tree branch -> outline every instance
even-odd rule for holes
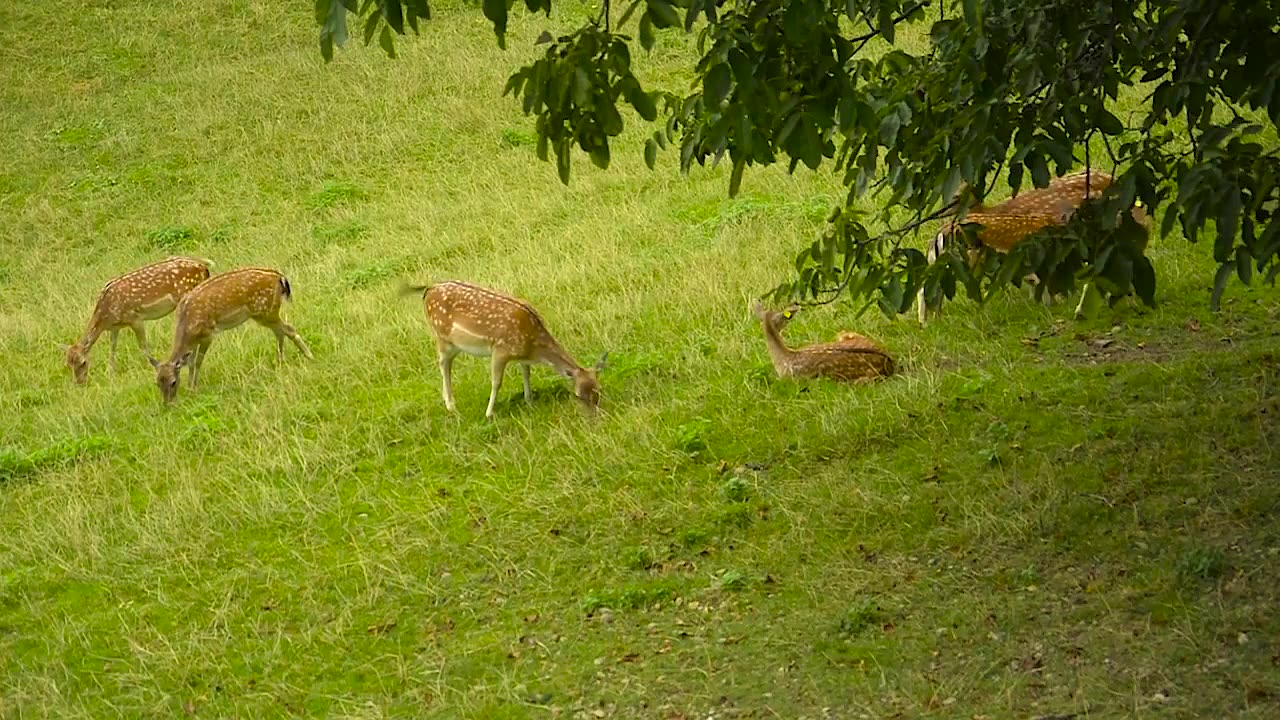
[[[904,20],[916,11],[929,5],[929,0],[923,0],[904,10],[898,17],[891,19],[891,24],[895,25]],[[848,39],[852,43],[865,42],[881,34],[881,30],[873,29],[868,33]],[[865,20],[870,28],[870,19]]]

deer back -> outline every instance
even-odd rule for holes
[[[1086,197],[1086,187],[1090,198],[1097,196],[1114,181],[1111,175],[1097,170],[1087,173],[1082,171],[1066,175],[1051,181],[1047,187],[1030,189],[994,206],[983,209],[986,213],[1025,215],[1046,215],[1056,217],[1064,221],[1082,204]]]
[[[204,261],[182,257],[171,257],[162,261],[142,267],[120,276],[107,283],[100,294],[95,312],[105,325],[127,322],[138,316],[148,319],[154,319],[170,313],[180,300],[193,289],[209,277],[209,265]]]
[[[251,318],[273,320],[278,318],[282,301],[290,296],[291,290],[287,279],[278,271],[266,268],[249,267],[234,270],[214,276],[199,285],[184,297],[178,307],[178,333],[182,335],[203,336],[216,330],[233,327]]]
[[[1019,215],[984,213],[971,213],[965,217],[964,223],[976,223],[982,225],[977,236],[980,244],[1002,253],[1006,253],[1029,235],[1045,227],[1058,224],[1057,218],[1049,215]],[[939,238],[958,232],[959,226],[952,223],[940,233]]]
[[[528,358],[541,346],[555,343],[538,313],[528,304],[515,298],[487,289],[461,282],[449,281],[429,287],[424,295],[424,311],[435,333],[444,340],[462,346],[484,343],[491,349],[518,358]]]
[[[895,373],[896,368],[892,358],[884,349],[852,346],[840,343],[824,343],[794,350],[790,360],[792,375],[806,377],[826,377],[839,380],[854,381],[888,376]]]

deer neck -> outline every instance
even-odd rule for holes
[[[767,349],[775,368],[784,368],[793,355],[793,351],[786,346],[778,329],[766,319],[762,319],[761,323],[763,328]]]
[[[103,332],[103,324],[102,319],[99,313],[95,311],[82,338],[75,344],[80,350],[87,353],[92,348]]]
[[[555,339],[547,336],[538,345],[533,354],[533,361],[544,363],[567,375],[571,375],[582,368]]]

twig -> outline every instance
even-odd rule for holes
[[[958,203],[958,199],[954,199],[945,206],[926,217],[921,217],[919,212],[915,221],[894,230],[884,232],[872,238],[867,242],[877,242],[892,236],[901,237],[926,223],[944,217],[952,212]],[[824,294],[830,293],[831,297],[825,300],[802,304],[815,307],[829,304],[835,301],[848,286],[854,273],[849,270],[835,287],[820,290],[817,292]]]
[[[897,17],[892,19],[889,23],[895,25],[904,20],[910,15],[919,9],[925,7],[929,4],[929,0],[922,0],[904,11]],[[872,28],[870,33],[849,39],[852,43],[864,42],[881,34],[880,30]],[[865,20],[869,28],[871,27],[869,18]]]
[[[1106,134],[1102,134],[1102,139],[1107,152],[1113,163],[1111,173],[1113,177],[1116,175],[1118,168],[1118,158],[1112,148]]]

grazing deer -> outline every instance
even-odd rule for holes
[[[573,381],[575,395],[586,408],[594,409],[599,404],[600,390],[597,373],[603,369],[608,353],[604,354],[593,368],[585,368],[579,365],[550,333],[537,311],[524,301],[487,289],[458,281],[448,281],[429,286],[404,286],[403,294],[423,292],[424,313],[436,339],[439,364],[442,375],[444,403],[449,411],[456,411],[451,375],[453,359],[460,353],[491,358],[491,392],[486,412],[487,419],[494,417],[495,405],[507,365],[513,361],[520,363],[525,400],[531,403],[530,365],[538,362],[549,365]]]
[[[1034,188],[991,207],[978,203],[972,204],[964,222],[983,225],[976,236],[979,244],[1005,254],[1028,236],[1048,226],[1066,224],[1085,199],[1097,197],[1115,180],[1110,174],[1095,170],[1074,172],[1052,180],[1046,188]],[[950,220],[931,242],[926,255],[931,264],[941,255],[947,242],[959,232],[961,224]],[[1133,218],[1145,229],[1150,230],[1152,221],[1138,200],[1130,211]],[[928,315],[922,287],[917,294],[918,318],[923,325]],[[976,262],[977,250],[969,250],[970,263]],[[1145,250],[1146,238],[1145,232],[1138,249]],[[1082,289],[1081,307],[1088,288],[1087,283]]]
[[[146,339],[145,321],[159,319],[169,314],[189,291],[208,278],[210,274],[208,261],[176,256],[134,270],[108,282],[101,291],[83,337],[73,344],[63,346],[66,365],[71,369],[74,381],[79,384],[86,383],[89,366],[88,353],[104,331],[110,333],[110,366],[115,371],[118,332],[126,327],[132,330],[142,353],[150,361],[154,361]]]
[[[287,336],[308,359],[313,357],[307,345],[292,326],[282,320],[279,315],[282,301],[291,299],[291,287],[287,278],[276,270],[250,267],[233,270],[212,277],[187,294],[178,305],[174,341],[170,357],[164,364],[152,360],[163,401],[170,404],[178,392],[181,367],[188,367],[191,386],[196,388],[201,365],[215,334],[238,326],[250,319],[272,330],[277,338],[277,362],[283,362],[283,341]]]
[[[799,306],[792,305],[781,311],[768,311],[757,301],[752,304],[752,311],[762,323],[767,348],[775,370],[781,378],[795,378],[826,377],[839,380],[863,381],[891,375],[895,372],[895,365],[891,356],[873,341],[855,333],[841,332],[836,342],[816,344],[794,349],[787,347],[780,333],[799,311]]]

